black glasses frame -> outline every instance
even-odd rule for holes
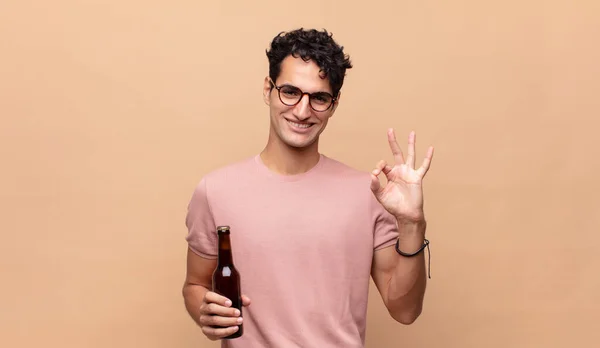
[[[289,106],[295,106],[303,99],[304,95],[309,95],[309,104],[312,109],[317,112],[324,112],[329,110],[336,102],[337,98],[327,92],[322,92],[310,93],[302,91],[301,89],[295,86],[288,85],[278,86],[270,78],[269,81],[274,88],[278,91],[278,95],[279,99],[284,105]],[[281,96],[281,87],[290,87],[296,89],[302,94],[296,103],[290,104],[284,102]],[[325,94],[331,96],[331,101],[329,105],[324,110],[316,109],[312,104],[312,98],[317,94]]]

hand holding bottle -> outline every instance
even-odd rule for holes
[[[229,336],[237,332],[243,320],[242,319],[240,310],[232,306],[232,302],[227,298],[212,291],[207,291],[203,299],[200,309],[200,325],[203,332],[210,340],[218,340]],[[242,294],[242,303],[244,307],[250,305],[250,299],[246,296]]]

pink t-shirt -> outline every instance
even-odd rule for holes
[[[216,225],[227,225],[231,227],[231,239],[234,263],[240,273],[242,292],[252,300],[252,304],[244,309],[244,334],[241,338],[222,341],[222,347],[235,348],[273,347],[364,348],[368,294],[373,251],[395,244],[397,236],[396,220],[380,205],[371,192],[369,173],[358,171],[322,154],[317,165],[307,172],[299,175],[285,176],[272,173],[257,155],[213,171],[202,178],[196,188],[190,201],[186,223],[189,232],[186,239],[191,249],[202,257],[215,259],[217,255]]]

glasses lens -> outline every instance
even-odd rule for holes
[[[288,86],[283,86],[280,90],[279,92],[280,98],[282,102],[283,103],[287,105],[294,105],[299,102],[300,98],[301,100],[302,95],[301,91],[297,88]]]
[[[313,95],[312,95],[310,100],[311,104],[312,107],[317,111],[323,111],[327,110],[330,106],[332,102],[332,96],[326,93],[317,93]]]

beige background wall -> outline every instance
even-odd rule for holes
[[[367,347],[592,347],[600,344],[600,236],[598,134],[600,123],[600,1],[304,1],[300,2],[184,1],[8,1],[0,3],[0,266],[0,347],[218,347],[204,339],[185,312],[180,291],[185,269],[185,209],[195,183],[209,170],[260,151],[267,138],[268,116],[261,98],[262,79],[268,71],[264,50],[275,33],[300,26],[330,29],[351,55],[356,68],[349,71],[340,108],[322,138],[322,152],[368,171],[380,158],[390,159],[385,130],[394,126],[403,139],[415,128],[420,159],[429,143],[437,148],[426,182],[426,204],[432,255],[432,271],[423,316],[412,326],[404,327],[389,318],[374,287],[369,310]]]

